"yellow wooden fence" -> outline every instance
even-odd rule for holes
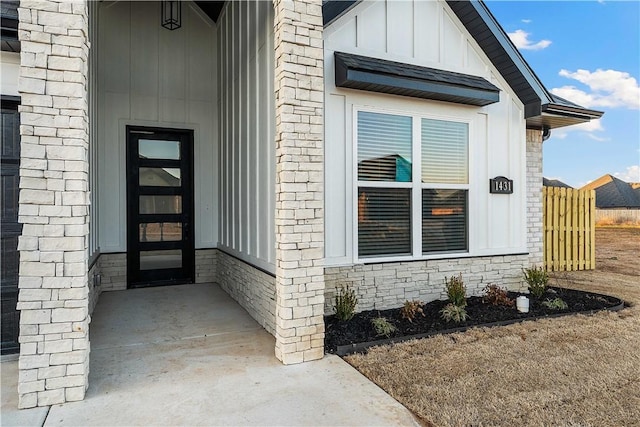
[[[544,261],[545,266],[548,271],[570,271],[595,269],[595,191],[553,187],[543,187]]]

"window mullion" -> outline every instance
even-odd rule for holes
[[[414,116],[413,121],[412,155],[413,159],[412,172],[412,236],[412,253],[414,257],[422,257],[422,214],[421,179],[422,175],[421,152],[421,118]]]

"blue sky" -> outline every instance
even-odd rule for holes
[[[600,121],[584,126],[555,129],[543,147],[543,171],[545,177],[559,179],[575,187],[579,187],[605,174],[610,174],[629,182],[640,182],[640,1],[513,1],[486,0],[487,5],[546,87],[554,93],[588,108],[606,112]]]

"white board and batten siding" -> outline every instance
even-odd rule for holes
[[[126,251],[126,125],[194,129],[194,160],[195,242],[196,248],[215,247],[218,240],[218,191],[217,172],[218,156],[217,71],[217,36],[215,24],[192,2],[182,2],[182,27],[174,32],[160,26],[160,6],[158,2],[121,2],[100,2],[98,8],[98,142],[98,199],[99,245],[102,253]]]
[[[273,8],[271,2],[256,0],[244,2],[227,2],[218,20],[219,79],[220,139],[220,197],[219,248],[272,274],[275,270],[275,124]]]
[[[526,134],[523,105],[444,1],[380,1],[360,3],[325,29],[325,163],[325,205],[325,247],[326,265],[348,265],[358,262],[354,241],[357,237],[355,216],[357,211],[354,177],[354,112],[361,108],[382,112],[419,115],[431,118],[469,122],[469,253],[454,256],[476,256],[526,253]],[[344,52],[483,77],[501,89],[499,102],[485,107],[470,106],[339,88],[335,86],[334,51]],[[505,176],[515,181],[513,195],[489,194],[489,178]],[[452,256],[434,255],[423,259]]]
[[[18,86],[20,63],[20,54],[14,52],[0,51],[0,94],[7,96],[19,96]]]

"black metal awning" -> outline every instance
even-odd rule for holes
[[[499,89],[488,81],[480,77],[414,65],[367,57],[339,52],[335,52],[335,78],[337,87],[342,87],[405,96],[479,106],[489,105],[499,101]]]

